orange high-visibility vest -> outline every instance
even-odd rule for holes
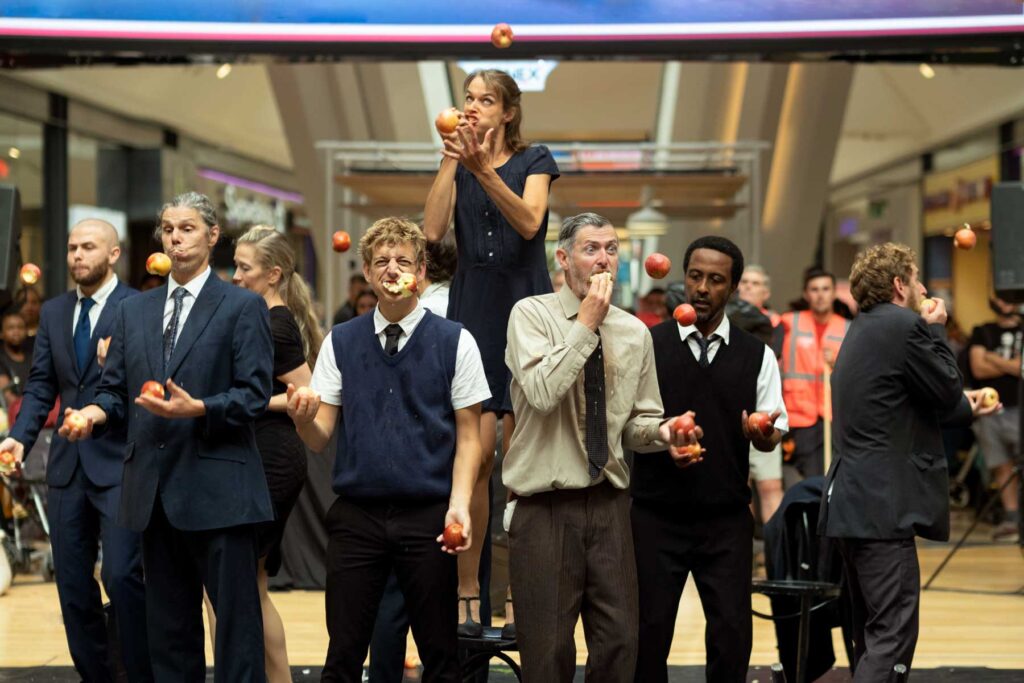
[[[785,334],[780,364],[784,402],[787,410],[790,426],[796,428],[809,427],[815,424],[820,417],[831,420],[831,415],[825,410],[824,391],[825,351],[829,352],[834,363],[850,322],[837,314],[831,315],[820,345],[817,338],[813,313],[807,311],[793,311],[781,315],[781,322],[785,330]]]

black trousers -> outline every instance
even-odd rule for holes
[[[911,666],[917,642],[919,626],[920,572],[914,539],[880,540],[840,539],[839,544],[849,585],[853,608],[853,628],[855,668],[854,682],[888,681],[896,663]]]
[[[205,586],[217,616],[214,682],[219,683],[266,683],[262,613],[257,583],[257,541],[254,524],[203,531],[182,531],[171,526],[157,495],[149,526],[143,533],[143,559],[145,575],[147,621],[153,670],[157,682],[202,682],[206,680],[205,646],[203,620],[203,590]]]
[[[328,534],[326,593],[326,616],[330,642],[321,681],[329,682],[359,683],[383,592],[389,575],[393,570],[404,597],[411,627],[424,668],[423,683],[459,681],[457,626],[457,566],[455,557],[442,552],[436,538],[443,531],[448,502],[416,503],[339,500],[332,505],[326,519]]]
[[[392,572],[389,576],[380,602],[371,640],[370,648],[369,683],[401,683],[404,676],[404,668],[409,622],[405,606],[405,601],[396,575]]]
[[[792,428],[790,432],[794,440],[794,449],[791,463],[803,478],[824,475],[824,420],[820,417],[815,424],[808,427],[798,428]]]
[[[639,648],[635,683],[664,683],[667,679],[667,661],[674,634],[679,602],[688,576],[693,574],[707,622],[705,640],[707,656],[706,680],[723,683],[742,682],[746,679],[752,645],[751,586],[753,520],[747,507],[719,514],[703,514],[693,508],[665,507],[633,501],[632,520],[639,588]]]

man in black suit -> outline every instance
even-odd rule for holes
[[[101,579],[118,621],[122,662],[131,681],[152,681],[146,637],[145,599],[139,534],[115,523],[120,498],[126,430],[110,429],[103,438],[75,444],[57,435],[52,441],[46,470],[47,502],[56,581],[69,649],[77,672],[86,681],[113,681],[101,595],[93,574],[100,544],[103,549]],[[113,269],[121,254],[117,231],[106,221],[90,219],[77,223],[68,236],[68,270],[78,287],[45,303],[41,310],[33,360],[17,420],[8,438],[0,444],[0,451],[12,451],[19,462],[33,447],[57,397],[65,407],[77,408],[93,402],[102,374],[96,346],[111,335],[118,303],[137,292],[118,280]]]
[[[215,681],[265,683],[262,619],[256,580],[256,523],[272,520],[273,512],[252,423],[265,409],[270,399],[273,357],[268,311],[262,297],[219,280],[209,268],[210,255],[221,233],[209,198],[191,191],[175,198],[161,210],[158,232],[172,265],[168,284],[131,298],[120,306],[97,400],[73,417],[86,419],[80,426],[67,414],[60,432],[73,441],[89,436],[94,426],[128,424],[120,518],[129,528],[143,532],[147,616],[153,669],[157,681],[203,681],[205,673],[202,597],[205,586],[216,612]],[[145,382],[157,379],[168,391],[164,396],[140,395]]]
[[[858,257],[851,272],[851,290],[861,312],[848,329],[832,377],[834,459],[828,473],[821,507],[819,533],[838,539],[854,605],[855,681],[888,681],[895,664],[911,665],[918,635],[920,580],[914,536],[945,541],[949,536],[948,475],[939,426],[969,423],[973,414],[993,413],[998,407],[980,408],[976,391],[965,394],[954,355],[945,342],[946,309],[942,300],[934,299],[919,313],[927,291],[919,281],[914,252],[908,247],[891,243],[872,247]]]

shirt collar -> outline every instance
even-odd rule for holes
[[[403,333],[409,336],[415,327],[423,317],[426,309],[417,301],[415,308],[396,323],[402,328]],[[386,327],[392,323],[383,316],[378,305],[373,311],[375,335],[383,333]]]
[[[104,304],[106,300],[117,286],[118,282],[118,278],[115,274],[95,292],[90,297],[96,304],[100,305]],[[75,288],[79,302],[84,296],[80,286]]]
[[[566,318],[571,320],[577,316],[580,308],[581,301],[576,295],[567,283],[562,286],[557,295],[558,299],[561,305]]]
[[[729,344],[731,326],[727,315],[723,315],[722,320],[719,325],[712,333],[712,335],[717,335],[725,344]],[[694,333],[700,334],[695,325],[683,326],[677,324],[679,328],[680,338],[685,341]]]
[[[179,287],[183,286],[186,290],[193,298],[197,298],[212,273],[212,267],[208,266],[203,272],[184,285],[179,284],[171,274],[168,279],[167,296],[168,300],[172,299],[174,291]]]

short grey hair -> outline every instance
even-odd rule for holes
[[[567,252],[571,252],[578,232],[581,228],[588,227],[595,227],[600,228],[613,225],[606,217],[592,212],[586,212],[566,218],[563,222],[558,237],[558,247]]]
[[[166,210],[172,208],[186,208],[195,210],[209,229],[218,224],[216,210],[211,200],[206,195],[193,191],[189,191],[176,196],[162,206],[157,217],[157,223],[154,234],[158,242],[160,238],[162,217]]]
[[[749,264],[745,266],[745,271],[751,271],[759,274],[763,276],[764,280],[764,285],[770,288],[771,279],[766,271],[763,266],[756,264]]]

